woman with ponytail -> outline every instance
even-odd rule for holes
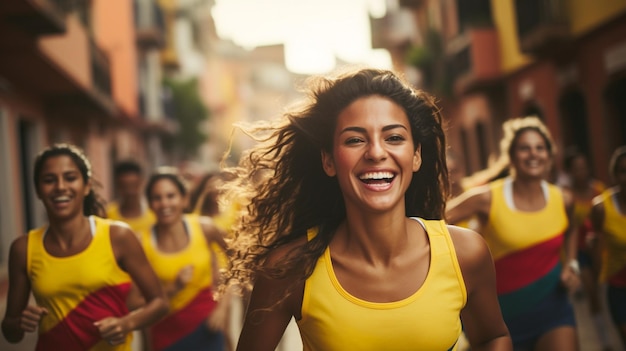
[[[167,304],[163,291],[155,274],[149,264],[137,238],[127,225],[98,217],[105,209],[93,189],[92,166],[81,150],[70,144],[56,144],[46,149],[37,156],[34,167],[34,183],[37,195],[46,209],[48,224],[16,239],[11,246],[9,258],[9,284],[6,313],[2,323],[2,332],[9,342],[16,343],[22,340],[25,332],[38,332],[37,350],[130,350],[131,332],[155,322],[167,312]],[[126,306],[126,299],[132,282],[138,286],[147,302],[143,307],[130,313]],[[36,303],[29,306],[29,296],[32,290]]]

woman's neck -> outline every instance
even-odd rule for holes
[[[546,204],[547,199],[542,185],[544,180],[540,178],[536,178],[524,179],[514,178],[512,184],[512,207],[521,211],[536,211],[542,209]]]
[[[339,236],[334,249],[343,251],[349,254],[358,255],[362,256],[368,262],[375,263],[388,264],[393,257],[397,257],[400,253],[409,248],[409,239],[407,224],[407,220],[404,209],[400,210],[379,214],[365,214],[359,211],[347,211],[346,222],[342,224],[338,230]]]
[[[575,193],[584,194],[588,192],[590,187],[590,183],[589,179],[584,181],[573,181],[572,184],[572,189]]]
[[[171,223],[161,223],[157,222],[155,225],[155,233],[157,237],[170,236],[186,236],[186,230],[184,222],[184,218],[181,216],[179,220],[172,221]]]
[[[69,219],[50,219],[47,235],[50,235],[61,247],[71,247],[76,242],[81,242],[86,235],[90,235],[91,233],[90,225],[88,217],[81,215],[79,216],[75,216]]]
[[[159,249],[165,252],[176,252],[186,247],[189,240],[189,236],[186,230],[182,217],[180,220],[174,221],[170,224],[157,223],[154,228],[154,232],[156,236],[157,245]]]
[[[140,199],[127,199],[124,201],[119,203],[119,210],[121,215],[126,218],[132,218],[141,216],[143,212],[142,203]]]

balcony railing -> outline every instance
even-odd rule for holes
[[[163,16],[163,13],[158,3],[151,0],[134,0],[135,25],[136,29],[136,41],[138,46],[143,49],[160,48],[164,45],[164,37],[165,28]]]
[[[569,28],[564,0],[516,0],[515,5],[518,33],[520,40],[521,51],[525,53],[537,55],[548,51],[557,49],[561,43],[567,42],[570,38]]]
[[[455,39],[448,43],[446,53],[448,69],[452,77],[455,93],[460,94],[477,87],[489,85],[499,78],[501,74],[500,65],[500,58],[497,34],[494,28],[475,28],[466,31]]]

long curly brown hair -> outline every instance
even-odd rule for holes
[[[237,179],[227,185],[226,198],[245,202],[243,212],[235,228],[231,246],[232,267],[229,271],[231,281],[247,284],[254,280],[255,274],[266,274],[272,278],[298,277],[292,284],[302,283],[311,273],[316,262],[330,242],[338,226],[346,217],[343,197],[336,178],[327,176],[322,168],[321,151],[331,152],[333,147],[333,134],[338,116],[343,109],[357,99],[373,95],[379,95],[390,99],[403,108],[409,118],[414,146],[421,145],[422,163],[420,170],[414,173],[409,187],[405,195],[407,216],[416,216],[428,219],[442,219],[449,190],[446,164],[445,141],[442,117],[433,97],[422,91],[416,90],[391,71],[372,69],[360,69],[328,77],[312,77],[307,81],[309,89],[303,102],[284,114],[282,119],[273,125],[258,126],[247,132],[259,141],[259,145],[247,152],[233,171],[238,174]],[[318,228],[318,234],[303,245],[296,245],[282,260],[271,265],[264,265],[269,253],[276,249],[302,239],[310,228]]]

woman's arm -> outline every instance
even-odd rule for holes
[[[147,326],[157,321],[168,312],[168,304],[165,295],[156,275],[149,264],[139,241],[133,232],[127,227],[119,225],[112,225],[110,230],[112,246],[120,267],[126,271],[143,296],[146,303],[141,307],[121,318],[107,318],[94,323],[100,331],[102,337],[112,344],[116,344],[124,342],[127,333]]]
[[[447,203],[445,215],[447,224],[455,224],[459,222],[470,218],[473,216],[479,216],[482,222],[485,220],[489,212],[491,201],[491,192],[489,186],[487,185],[471,189],[466,191],[457,197],[452,199]]]
[[[215,243],[218,247],[219,246],[225,253],[227,248],[227,244],[225,240],[226,232],[219,228],[212,219],[211,217],[201,216],[199,220],[204,234],[209,244]]]
[[[573,224],[574,201],[573,194],[568,189],[561,189],[563,197],[568,224],[566,231],[563,245],[565,254],[565,260],[566,260],[561,273],[561,281],[570,292],[574,292],[579,288],[581,283],[579,275],[580,274],[580,270],[577,259],[578,241],[578,231]]]
[[[294,286],[293,282],[297,277],[287,277],[283,279],[274,279],[258,273],[251,295],[250,300],[246,313],[242,330],[237,347],[237,351],[274,351],[292,317],[301,318],[300,314],[304,288],[304,281]],[[270,255],[265,265],[270,267],[280,260],[288,251],[292,245],[302,245],[304,241],[299,241],[281,248]],[[286,295],[290,288],[291,293]]]
[[[471,346],[472,350],[492,350],[505,351],[512,350],[512,344],[508,329],[503,320],[497,296],[494,264],[487,245],[481,236],[475,232],[468,229],[448,226],[454,244],[467,292],[467,303],[461,314],[465,333]]]
[[[202,216],[199,221],[208,244],[208,249],[211,254],[211,262],[207,263],[211,265],[213,280],[212,285],[216,291],[223,282],[222,275],[222,270],[228,268],[227,246],[224,238],[226,233],[218,227],[215,224],[211,218]],[[219,297],[218,304],[206,321],[207,326],[212,330],[219,330],[224,332],[228,332],[228,326],[230,306],[232,298],[232,287],[228,286],[223,293]]]
[[[27,248],[28,238],[26,235],[16,239],[11,246],[9,256],[9,286],[7,296],[5,316],[2,322],[2,332],[7,341],[12,343],[16,343],[22,340],[25,332],[34,332],[38,326],[40,320],[48,311],[44,308],[37,306],[27,306],[31,288],[30,281],[27,274]]]
[[[596,279],[599,278],[602,270],[602,255],[605,245],[605,235],[603,229],[605,216],[605,212],[603,202],[598,200],[594,199],[594,200],[590,215],[591,222],[595,238],[594,243],[592,246],[592,267],[593,275]]]
[[[174,282],[168,283],[160,283],[168,300],[170,299],[185,287],[187,283],[191,280],[193,272],[193,266],[184,266],[178,273]],[[141,293],[141,292],[135,284],[132,284],[127,301],[127,305],[129,310],[134,310],[141,307],[145,304],[145,300]]]

